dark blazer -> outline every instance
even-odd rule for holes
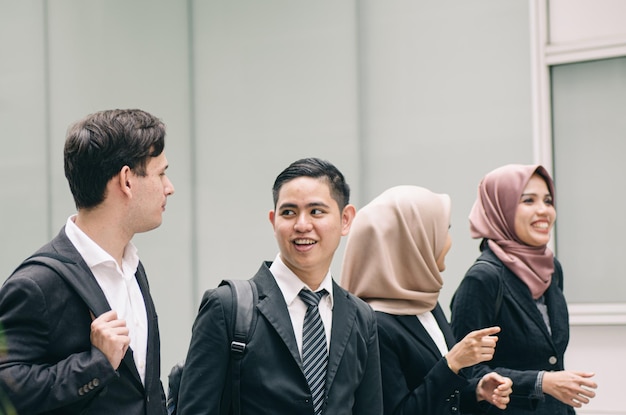
[[[141,383],[130,347],[117,371],[113,369],[104,354],[91,345],[90,338],[91,312],[96,316],[111,309],[95,278],[63,230],[36,253],[52,253],[68,258],[67,269],[74,272],[65,272],[63,278],[50,268],[40,265],[28,265],[17,269],[5,282],[0,291],[0,320],[8,349],[6,354],[0,352],[0,386],[20,415],[40,414],[165,415],[165,398],[160,379],[160,351],[157,318],[143,266],[139,265],[136,276],[145,301],[148,320],[148,339],[145,387]],[[87,298],[87,304],[77,292],[82,292]]]
[[[378,327],[383,385],[384,415],[417,414],[427,414],[431,415],[448,414],[479,412],[475,391],[478,380],[474,379],[469,382],[463,377],[452,372],[432,339],[415,315],[393,315],[376,311]],[[452,331],[439,304],[432,312],[445,338],[449,349],[455,344]]]
[[[314,414],[310,391],[302,369],[302,364],[288,310],[282,293],[268,267],[270,263],[264,263],[253,278],[258,289],[257,320],[241,363],[241,415]],[[334,305],[332,315],[332,326],[326,386],[327,397],[323,413],[330,415],[365,415],[382,413],[381,379],[375,316],[371,308],[365,303],[333,283]],[[231,404],[229,397],[222,400],[222,393],[226,395],[231,386],[229,375],[230,371],[229,332],[233,302],[222,301],[215,290],[208,290],[203,297],[199,312],[193,327],[192,337],[181,382],[179,401],[179,415],[209,415],[227,413]]]
[[[555,258],[555,269],[550,286],[544,295],[547,306],[551,329],[550,333],[525,283],[513,274],[495,255],[489,248],[485,247],[477,262],[469,269],[453,297],[451,306],[452,312],[452,328],[457,339],[462,338],[470,331],[496,324],[501,327],[494,357],[491,361],[477,366],[478,373],[493,369],[499,373],[512,379],[513,389],[509,406],[504,413],[519,415],[555,415],[574,414],[573,408],[560,402],[548,395],[540,398],[535,392],[535,384],[539,370],[553,371],[564,370],[563,358],[569,339],[569,324],[567,306],[562,290],[563,276],[560,264]],[[500,281],[502,282],[502,301],[497,317],[495,311],[495,307]],[[493,413],[503,412],[494,408]]]

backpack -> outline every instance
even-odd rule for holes
[[[223,280],[219,285],[226,285],[230,286],[232,295],[233,307],[236,311],[234,319],[231,324],[232,331],[231,348],[232,366],[231,370],[232,384],[232,399],[233,415],[240,415],[240,385],[241,361],[245,352],[247,343],[252,330],[254,326],[253,322],[256,317],[254,309],[258,301],[258,295],[255,283],[250,280]],[[167,407],[168,415],[177,415],[178,398],[181,380],[184,369],[184,361],[177,364],[172,368],[168,377],[168,386]]]

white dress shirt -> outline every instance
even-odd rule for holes
[[[425,313],[417,315],[417,317],[420,322],[426,330],[437,346],[442,356],[444,356],[449,352],[443,333],[440,328],[433,314],[430,311]]]
[[[67,219],[65,231],[68,238],[75,247],[91,270],[97,282],[103,291],[111,309],[117,312],[118,318],[126,321],[126,325],[129,329],[130,345],[132,349],[134,360],[142,381],[145,382],[145,370],[147,350],[147,315],[144,300],[139,286],[135,276],[139,261],[137,250],[130,241],[124,251],[121,269],[115,259],[90,238],[74,223],[76,214]]]
[[[302,355],[302,337],[304,318],[308,307],[298,295],[302,288],[306,288],[313,291],[292,272],[283,262],[279,253],[270,267],[270,270],[274,277],[278,286],[282,293],[288,308],[296,340],[301,357]],[[327,354],[329,350],[332,325],[333,294],[332,279],[330,269],[324,279],[316,291],[324,289],[329,293],[321,299],[318,307],[325,331],[327,346]]]

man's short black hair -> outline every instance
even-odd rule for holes
[[[165,126],[162,121],[147,112],[136,109],[117,109],[98,112],[90,115],[72,125],[68,130],[64,150],[64,170],[77,208],[90,208],[99,205],[105,198],[106,185],[110,179],[117,175],[124,166],[128,166],[137,175],[144,176],[148,160],[161,154],[164,148]]]
[[[296,178],[301,177],[321,178],[327,180],[330,189],[331,195],[338,205],[341,212],[345,206],[349,204],[350,190],[349,186],[346,182],[342,173],[330,162],[317,158],[303,158],[292,163],[277,176],[273,186],[273,194],[274,208],[276,208],[280,190],[285,183]]]

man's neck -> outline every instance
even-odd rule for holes
[[[133,235],[126,235],[117,225],[117,219],[108,217],[104,212],[95,210],[79,210],[74,222],[84,233],[104,250],[112,256],[121,268],[124,251],[131,239]]]

